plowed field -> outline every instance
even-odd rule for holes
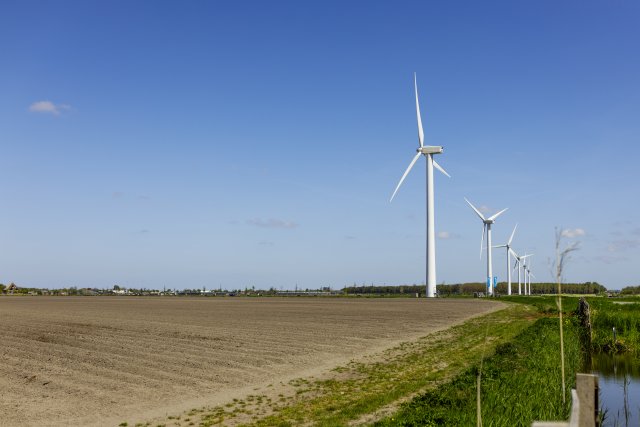
[[[147,419],[205,404],[220,404],[234,397],[249,393],[257,387],[323,371],[354,358],[373,353],[447,327],[484,312],[495,310],[500,303],[475,300],[433,299],[244,298],[28,297],[0,296],[0,426],[47,425],[117,425],[124,420]]]

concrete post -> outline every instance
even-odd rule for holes
[[[596,422],[598,415],[598,376],[591,374],[584,374],[578,373],[576,376],[576,389],[572,389],[572,406],[570,418],[567,422],[559,422],[537,421],[532,424],[532,427],[596,427]]]
[[[598,376],[591,374],[584,374],[578,373],[576,376],[576,387],[580,404],[580,414],[579,425],[586,427],[595,427],[598,413]]]

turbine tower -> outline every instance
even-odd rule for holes
[[[524,289],[524,293],[525,295],[529,295],[528,288],[527,271],[526,260],[525,260],[522,267],[523,267],[523,271]]]
[[[424,136],[418,98],[417,79],[414,72],[414,85],[415,91],[419,146],[416,151],[417,153],[402,176],[391,197],[390,202],[392,201],[404,180],[420,156],[424,155],[426,162],[426,230],[426,297],[436,297],[436,274],[435,251],[435,231],[433,169],[434,167],[450,178],[450,176],[433,158],[433,154],[440,154],[444,151],[442,146],[424,146]]]
[[[529,272],[529,286],[530,296],[531,294],[531,278],[535,278],[535,276],[531,271],[530,269]]]
[[[498,248],[505,247],[506,249],[507,272],[508,278],[508,295],[512,295],[511,284],[511,278],[510,257],[511,253],[516,256],[515,252],[512,250],[511,245],[515,232],[517,228],[517,224],[516,224],[510,237],[507,243],[502,245],[493,246],[494,248]]]
[[[530,262],[525,262],[524,268],[525,282],[529,281],[528,282],[528,291],[527,295],[531,295],[531,276],[530,261],[532,260],[526,260]],[[531,256],[534,254],[530,254],[527,256]]]
[[[465,200],[480,218],[483,222],[483,231],[480,249],[480,258],[482,254],[482,245],[484,240],[485,230],[487,235],[487,241],[486,245],[487,253],[487,278],[488,294],[493,296],[494,292],[493,287],[492,258],[491,233],[491,226],[495,221],[496,218],[508,209],[508,207],[500,211],[489,218],[485,218],[479,210],[470,202],[465,197]]]

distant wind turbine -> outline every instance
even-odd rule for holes
[[[528,282],[527,284],[528,276],[527,271],[528,267],[526,262],[527,262],[526,258],[527,258],[533,255],[534,254],[528,254],[521,257],[520,258],[520,265],[522,269],[523,274],[524,288],[524,295],[529,295],[528,288]]]
[[[415,90],[419,145],[417,153],[402,176],[391,197],[390,202],[392,201],[404,180],[420,156],[424,155],[427,164],[426,173],[426,211],[427,217],[426,250],[426,297],[436,297],[436,274],[435,251],[435,231],[433,169],[434,167],[450,178],[450,176],[433,158],[433,154],[439,154],[443,152],[443,146],[424,146],[424,136],[418,98],[417,79],[414,72],[414,86]]]
[[[531,295],[531,276],[530,261],[531,261],[529,258],[528,262],[526,262],[524,266],[525,272],[525,282],[528,281],[528,291],[527,295]],[[528,255],[533,257],[533,254]]]
[[[510,237],[507,243],[502,245],[497,245],[493,248],[498,248],[505,247],[506,249],[507,272],[508,278],[508,295],[512,295],[511,282],[511,278],[510,257],[512,253],[515,257],[515,253],[511,247],[511,245],[515,232],[517,228],[517,224],[516,224]]]
[[[518,270],[518,294],[522,296],[521,278],[521,274],[522,264],[525,259],[531,255],[518,256],[513,250],[513,254],[516,260],[514,264],[514,270],[517,266]],[[526,287],[525,289],[525,295],[526,293]]]
[[[487,235],[487,241],[486,245],[487,253],[487,277],[488,295],[494,295],[493,286],[492,264],[491,227],[495,220],[498,216],[505,212],[508,208],[503,209],[489,218],[485,218],[479,210],[470,202],[465,197],[465,200],[469,205],[473,209],[483,222],[483,231],[480,248],[480,257],[482,254],[482,246],[484,239],[485,231]]]

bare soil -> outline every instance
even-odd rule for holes
[[[501,303],[466,299],[267,298],[78,297],[37,297],[1,296],[0,304],[0,426],[115,425],[160,418],[205,405],[220,405],[258,390],[284,383],[294,378],[320,374],[351,360],[376,353],[405,341],[410,341],[461,322],[471,317],[497,309]]]

